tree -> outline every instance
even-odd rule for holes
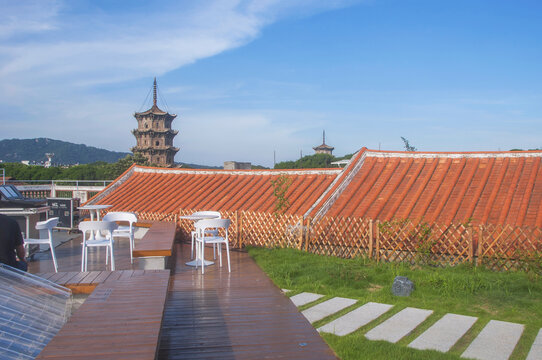
[[[417,150],[417,148],[411,145],[407,139],[403,137],[401,137],[401,138],[404,143],[404,145],[405,151],[410,152],[416,152]]]

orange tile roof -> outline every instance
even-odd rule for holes
[[[109,204],[114,206],[109,210],[176,214],[181,209],[216,210],[214,211],[226,210],[231,211],[242,210],[274,212],[275,200],[271,180],[283,175],[291,180],[286,196],[290,205],[286,213],[303,215],[334,180],[341,171],[340,169],[276,170],[206,170],[172,169],[133,166],[101,192],[87,202],[90,204]]]
[[[389,220],[393,218],[420,220],[442,223],[461,222],[471,219],[474,224],[482,223],[542,226],[542,169],[541,165],[542,151],[457,153],[389,152],[368,150],[363,148],[353,159],[340,178],[322,198],[319,204],[311,209],[307,215],[318,217],[325,215],[346,217],[353,216],[384,220]]]

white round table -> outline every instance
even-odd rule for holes
[[[184,219],[191,220],[195,222],[206,219],[214,219],[219,217],[212,215],[187,215],[185,216],[181,216],[178,218]],[[196,267],[201,266],[201,260],[197,259],[196,255],[196,259],[189,262],[186,262],[186,265]],[[204,262],[205,266],[212,265],[215,263],[212,261],[204,260]]]

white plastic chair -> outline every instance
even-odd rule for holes
[[[228,263],[228,271],[231,272],[228,238],[228,229],[232,221],[228,219],[207,219],[205,220],[201,220],[196,223],[196,240],[197,244],[196,255],[201,261],[202,274],[204,274],[204,254],[205,244],[217,244],[218,248],[220,263],[220,267],[222,267],[222,263],[221,244],[225,244]],[[206,236],[206,230],[210,229],[214,229],[218,232],[221,227],[225,230],[225,237],[217,236]],[[199,261],[196,263],[196,267]]]
[[[105,221],[84,221],[79,224],[79,228],[83,233],[82,256],[81,272],[87,271],[88,255],[88,247],[106,247],[107,250],[106,255],[106,265],[108,264],[109,252],[111,257],[111,270],[114,271],[115,267],[113,247],[114,242],[113,237],[113,232],[118,226],[115,222]],[[103,231],[107,232],[105,238],[92,238],[92,234],[95,232],[101,232]]]
[[[52,231],[54,227],[58,224],[59,218],[55,217],[44,221],[37,222],[35,228],[38,230],[48,230],[48,238],[38,238],[40,239],[32,238],[24,238],[24,244],[26,253],[28,254],[28,246],[33,244],[42,245],[49,245],[53,261],[55,272],[58,272],[57,260],[56,259],[53,242],[53,238]]]
[[[199,211],[192,214],[194,216],[213,216],[218,219],[222,218],[220,212],[216,211]],[[191,260],[194,256],[194,247],[195,243],[196,231],[192,231],[191,234]],[[208,229],[206,232],[207,235],[216,236],[218,235],[218,231],[215,229]],[[215,246],[213,246],[213,255],[216,260]]]
[[[120,224],[117,229],[113,231],[113,237],[125,237],[129,238],[130,244],[130,253],[131,263],[133,263],[134,232],[134,225],[137,221],[137,217],[136,214],[129,212],[108,212],[102,219],[103,221],[122,222],[128,222],[130,225],[124,225]]]

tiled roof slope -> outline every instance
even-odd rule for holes
[[[124,211],[166,213],[177,213],[179,209],[222,210],[244,210],[270,212],[274,211],[275,201],[271,180],[283,175],[291,179],[286,196],[290,205],[286,213],[303,215],[340,173],[340,169],[302,170],[206,170],[172,169],[132,166],[129,170],[104,190],[88,201],[88,204],[113,204],[112,211]]]
[[[408,219],[442,223],[463,222],[469,219],[475,224],[481,223],[542,226],[542,168],[541,164],[542,151],[466,153],[454,153],[390,152],[368,150],[364,148],[358,153],[346,170],[349,174],[341,175],[343,179],[309,215],[319,217],[324,215],[345,217],[352,216],[383,220],[398,219]]]

